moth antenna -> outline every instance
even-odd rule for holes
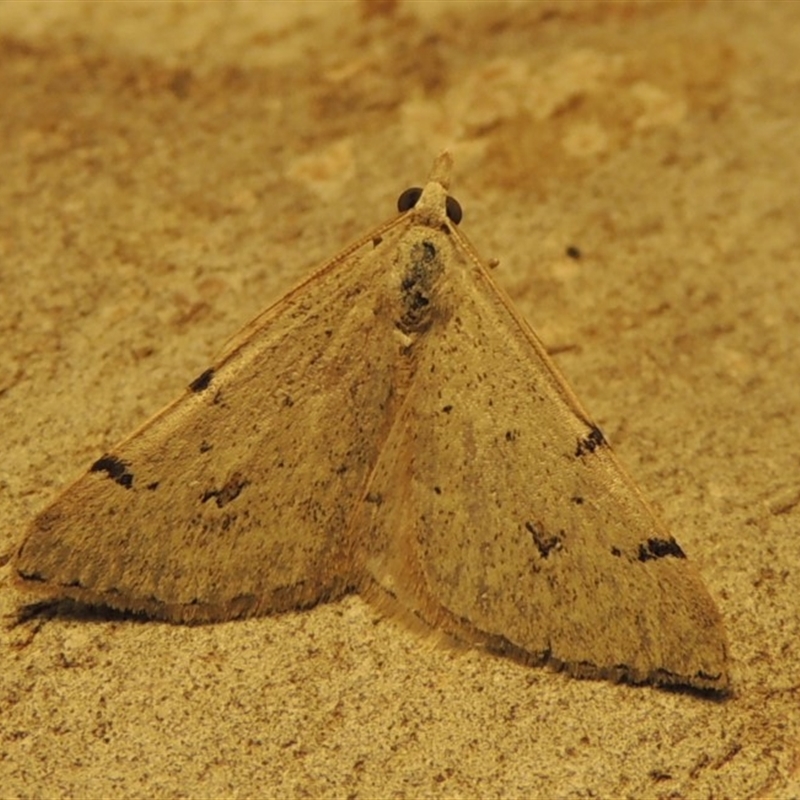
[[[443,150],[435,159],[431,170],[429,174],[427,182],[434,182],[440,184],[446,191],[450,188],[451,176],[453,165],[453,155],[447,150]]]

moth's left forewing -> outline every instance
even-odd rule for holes
[[[117,445],[35,517],[16,554],[13,567],[18,585],[39,595],[70,598],[177,621],[216,620],[301,607],[342,593],[353,586],[350,521],[395,411],[398,362],[395,328],[379,310],[385,305],[387,271],[408,222],[399,218],[329,261],[321,269],[263,313],[236,338],[219,361],[196,378],[186,393]]]

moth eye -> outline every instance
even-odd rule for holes
[[[422,195],[422,188],[418,187],[413,187],[406,190],[398,197],[397,206],[399,212],[403,213],[414,207]]]
[[[397,203],[398,212],[404,213],[414,207],[420,199],[423,190],[419,187],[413,187],[404,191],[399,197]],[[462,208],[456,199],[448,195],[446,199],[446,212],[449,219],[455,224],[459,224],[463,216]]]
[[[448,217],[454,224],[458,225],[462,218],[463,214],[461,206],[456,199],[448,195],[446,199],[446,212]]]

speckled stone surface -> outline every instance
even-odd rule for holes
[[[800,795],[800,537],[800,457],[796,446],[800,400],[800,192],[800,4],[606,2],[571,3],[7,3],[0,7],[0,436],[0,611],[0,793],[5,797],[790,797]],[[185,627],[92,614],[12,623],[22,598],[11,586],[8,559],[34,513],[119,438],[181,392],[236,330],[344,244],[392,215],[397,194],[424,179],[433,156],[447,145],[456,157],[453,192],[466,211],[462,227],[481,254],[501,260],[496,273],[702,574],[727,623],[734,694],[722,703],[680,693],[578,680],[439,642],[353,597],[309,611],[211,626]]]

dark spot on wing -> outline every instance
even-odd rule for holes
[[[93,464],[90,469],[91,472],[106,472],[109,477],[117,483],[127,489],[132,488],[134,475],[127,469],[129,465],[112,455],[108,454],[102,457]]]
[[[615,546],[612,546],[610,551],[613,556],[617,557],[621,557],[622,553],[620,549]]]
[[[379,506],[383,503],[383,498],[381,494],[377,493],[369,492],[365,497],[365,502],[373,503]]]
[[[199,393],[205,390],[210,384],[214,375],[214,368],[208,368],[188,385],[192,392]]]
[[[155,481],[148,484],[147,484],[146,488],[151,491],[155,491],[158,487],[159,485],[159,481]]]
[[[649,560],[654,560],[666,557],[687,558],[675,539],[671,537],[667,540],[654,538],[649,539],[639,545],[638,556],[638,561],[645,562]]]
[[[176,69],[167,83],[169,90],[179,99],[184,99],[189,96],[194,80],[193,74],[191,70],[183,68]]]
[[[577,495],[571,497],[571,501],[575,504],[578,505],[582,505],[584,502],[584,498],[581,496],[577,496]]]
[[[25,580],[27,581],[40,582],[47,582],[48,579],[37,573],[28,573],[21,570],[17,570],[17,574]]]
[[[537,527],[532,521],[525,521],[525,527],[531,535],[534,543],[542,558],[547,558],[552,550],[557,550],[561,549],[561,539],[555,535],[548,535],[543,529],[541,525]]]
[[[442,409],[443,412],[448,414],[452,411],[453,407],[452,405],[448,404],[449,405],[445,405]]]
[[[209,451],[213,448],[213,447],[214,446],[206,441],[202,441],[199,448],[200,453],[205,453]]]
[[[566,255],[572,259],[579,260],[582,256],[582,252],[577,246],[571,245],[566,248]]]
[[[238,497],[248,482],[239,472],[233,474],[221,488],[205,490],[201,498],[201,502],[206,503],[213,498],[220,509]]]
[[[600,428],[593,424],[588,435],[582,439],[579,439],[577,445],[575,453],[575,457],[581,457],[589,453],[594,453],[596,449],[606,444],[606,441]]]

